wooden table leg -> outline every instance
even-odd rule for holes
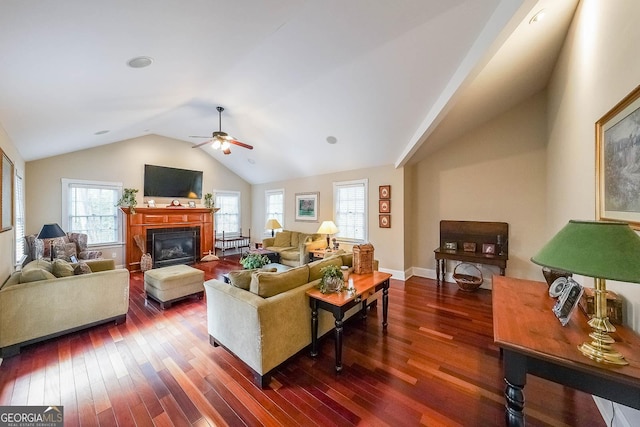
[[[506,399],[505,414],[505,421],[507,426],[525,426],[524,409],[525,402],[524,389],[526,382],[526,356],[504,349],[504,363],[505,381],[506,385],[504,394]]]
[[[384,282],[383,287],[382,299],[383,301],[383,329],[387,329],[386,328],[388,324],[387,318],[388,320],[388,303],[389,281],[388,279]]]
[[[340,372],[342,369],[342,350],[343,328],[343,313],[339,310],[334,310],[335,324],[335,368],[336,372]]]
[[[437,285],[440,285],[440,260],[438,259],[436,259],[436,279]]]
[[[318,325],[318,307],[317,300],[311,298],[311,308],[312,312],[311,321],[311,329],[312,339],[310,355],[314,357],[318,355],[317,345]]]

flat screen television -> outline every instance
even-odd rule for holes
[[[144,196],[149,197],[171,197],[197,199],[202,198],[202,193],[203,171],[197,171],[145,164],[144,175]]]

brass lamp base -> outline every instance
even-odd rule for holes
[[[584,355],[597,362],[622,366],[629,364],[622,354],[612,349],[612,345],[616,341],[607,334],[616,331],[615,326],[611,323],[606,315],[606,288],[605,279],[595,278],[595,303],[596,315],[587,323],[594,329],[589,335],[592,339],[591,343],[586,342],[578,346],[579,351]]]

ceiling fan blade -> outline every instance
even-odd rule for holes
[[[234,139],[228,140],[229,143],[245,148],[251,150],[253,149],[253,146],[250,145],[239,141]]]
[[[227,155],[231,153],[231,150],[228,148],[222,151],[223,153],[223,154]]]
[[[211,136],[196,136],[193,135],[189,136],[189,138],[211,138]]]
[[[210,139],[209,141],[207,141],[197,144],[193,145],[192,148],[198,148],[204,145],[211,143]]]

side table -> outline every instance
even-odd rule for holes
[[[335,370],[339,373],[342,369],[342,342],[344,314],[350,309],[358,304],[362,304],[361,317],[366,320],[367,299],[378,291],[382,290],[383,310],[383,328],[386,329],[387,325],[389,280],[392,274],[375,271],[368,274],[350,274],[348,283],[355,288],[355,292],[344,291],[336,293],[322,294],[319,289],[313,288],[305,292],[309,297],[312,312],[311,321],[312,344],[310,353],[313,358],[318,354],[317,344],[318,328],[318,308],[331,312],[335,319]]]

